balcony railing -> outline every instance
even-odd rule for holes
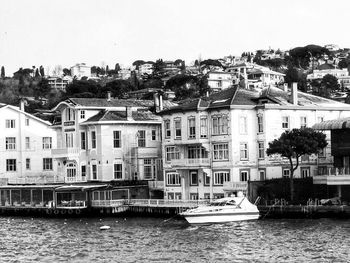
[[[248,187],[248,183],[246,182],[224,182],[223,186],[223,190],[230,191],[247,191]]]
[[[175,159],[171,160],[172,167],[173,166],[180,166],[193,167],[204,166],[208,166],[210,165],[210,161],[209,158],[203,158],[193,159],[186,158],[182,159]]]
[[[64,183],[65,181],[64,177],[60,176],[43,176],[45,177],[39,176],[29,176],[31,177],[12,178],[8,178],[8,184],[43,184],[60,183]]]
[[[350,177],[350,167],[337,168],[335,167],[330,167],[326,168],[321,168],[317,169],[315,174],[319,176],[327,176],[334,175],[332,176],[343,175],[349,175]]]
[[[120,199],[116,200],[92,200],[92,207],[116,207],[124,205],[128,203],[128,201],[124,199]]]
[[[85,175],[84,177],[64,177],[64,179],[65,183],[69,183],[82,182],[87,182]]]
[[[52,149],[51,152],[54,158],[63,158],[68,157],[66,158],[73,157],[77,157],[79,155],[80,151],[80,149],[78,148],[62,148],[60,149]]]
[[[148,181],[148,185],[150,189],[164,189],[164,181]]]

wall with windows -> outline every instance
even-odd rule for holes
[[[98,125],[89,125],[87,129],[88,147],[86,158],[81,159],[91,166],[89,170],[89,180],[100,180],[107,181],[111,180],[156,179],[160,180],[161,166],[161,124],[155,123],[143,123],[135,124],[122,123],[118,124]],[[96,165],[97,172],[93,177],[92,164]]]
[[[57,139],[56,132],[49,124],[33,116],[22,111],[15,107],[8,106],[0,108],[0,177],[14,179],[22,177],[53,176],[57,171],[57,164],[52,158],[51,153],[51,149],[55,147]]]

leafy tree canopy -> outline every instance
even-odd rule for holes
[[[290,165],[290,175],[291,199],[293,202],[294,196],[294,192],[293,179],[294,171],[298,168],[299,164],[299,158],[303,155],[309,155],[318,153],[327,146],[326,136],[323,132],[316,131],[310,128],[302,128],[298,129],[293,129],[290,131],[283,132],[280,137],[269,143],[269,146],[266,152],[268,156],[278,154],[289,159]],[[293,164],[293,159],[295,159],[297,163]]]
[[[222,67],[222,65],[218,60],[210,59],[206,59],[208,60],[201,61],[200,63],[201,67],[202,65],[209,66],[215,66]]]
[[[338,89],[339,89],[338,78],[332,75],[328,74],[322,78],[321,85],[327,90],[334,91]]]

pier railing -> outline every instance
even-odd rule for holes
[[[143,206],[156,207],[154,206],[161,207],[172,207],[170,206],[177,207],[196,207],[202,205],[208,204],[209,200],[179,200],[175,199],[171,200],[159,199],[132,199],[129,201],[129,205],[139,206]]]
[[[124,205],[128,204],[128,201],[124,199],[121,199],[117,200],[92,200],[92,207],[115,207]]]

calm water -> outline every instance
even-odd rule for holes
[[[196,227],[188,225],[184,220],[169,220],[150,218],[129,218],[79,219],[49,219],[5,217],[0,217],[0,262],[153,262],[350,262],[350,221],[325,219],[317,220],[262,220],[251,222],[244,222]],[[109,225],[111,229],[102,231],[98,228],[103,225]]]

